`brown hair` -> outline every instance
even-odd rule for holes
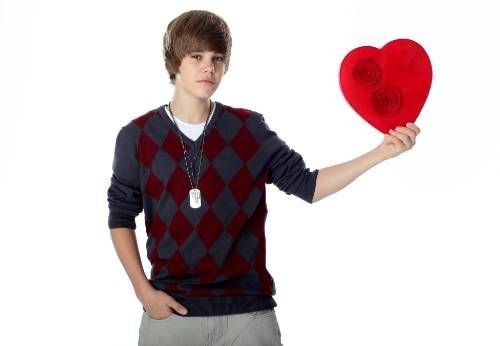
[[[224,55],[225,59],[225,74],[228,70],[232,44],[232,40],[229,28],[225,21],[219,16],[211,12],[203,10],[191,10],[181,14],[169,23],[163,38],[163,56],[171,84],[175,84],[175,76],[183,58],[192,51],[214,51]]]

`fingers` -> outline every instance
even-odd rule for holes
[[[173,308],[178,312],[183,315],[187,314],[187,310],[184,306],[179,303],[173,298],[170,295],[167,299],[167,305],[172,308]]]
[[[413,123],[408,123],[405,125],[415,131],[417,135],[419,134],[421,130]]]
[[[415,144],[415,139],[416,133],[411,130],[405,127],[396,127],[395,130],[395,134],[398,138],[402,140],[407,148],[409,148]]]
[[[394,131],[393,129],[389,130],[389,133],[400,140],[408,150],[409,149],[416,143],[416,137],[420,131],[420,130],[417,126],[412,123],[407,123],[406,127],[397,126]]]
[[[412,145],[412,143],[408,136],[409,135],[403,134],[405,133],[397,132],[400,131],[397,126],[396,129],[398,129],[398,131],[390,129],[389,132],[392,136],[396,138],[397,141],[399,142],[401,146],[406,148],[407,149],[411,147]]]

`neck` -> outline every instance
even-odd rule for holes
[[[208,118],[210,107],[210,99],[201,99],[195,98],[185,99],[177,95],[173,97],[173,98],[170,104],[171,111],[175,117],[187,123],[195,124],[199,124],[205,122]]]

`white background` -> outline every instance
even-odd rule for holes
[[[288,196],[272,185],[268,187],[267,265],[276,282],[277,315],[284,345],[500,345],[500,242],[498,217],[500,162],[499,126],[500,52],[498,43],[500,6],[498,1],[344,1],[340,2],[130,1],[0,1],[0,77],[1,231],[1,345],[49,344],[54,345],[136,345],[142,308],[113,248],[107,225],[107,196],[115,138],[120,127],[145,112],[169,101],[173,93],[162,60],[162,37],[169,21],[189,9],[208,9],[223,17],[232,29],[233,45],[230,68],[213,98],[229,105],[260,111],[277,134],[304,157],[308,168],[317,169],[347,161],[373,149],[384,136],[359,117],[343,98],[337,81],[340,62],[351,49],[364,45],[380,47],[391,40],[404,37],[418,41],[427,51],[433,64],[433,83],[429,97],[416,123],[421,129],[415,148],[374,167],[339,192],[311,205],[292,195]],[[137,236],[147,276],[151,267],[146,258],[144,216],[137,217]]]

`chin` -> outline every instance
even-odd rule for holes
[[[215,88],[209,91],[203,91],[197,90],[197,92],[194,92],[195,95],[201,98],[207,98],[211,97],[215,92],[216,90]]]
[[[193,95],[197,98],[202,100],[206,100],[210,98],[213,94],[214,93],[207,94],[209,93],[195,93],[191,94]]]

